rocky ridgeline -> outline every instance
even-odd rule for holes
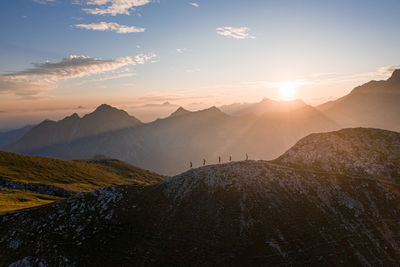
[[[309,164],[304,168],[299,168],[299,162],[282,160],[289,155],[297,155],[289,151],[284,157],[275,162],[257,161],[236,162],[194,169],[151,186],[124,186],[102,189],[92,193],[76,195],[64,201],[27,211],[10,214],[0,217],[0,259],[4,264],[52,266],[57,265],[77,266],[84,265],[242,265],[252,266],[269,265],[396,265],[400,260],[400,205],[400,187],[394,173],[389,183],[385,164],[379,171],[363,174],[349,163],[326,169]],[[398,142],[398,135],[383,131],[367,129],[360,130],[348,129],[339,132],[342,136],[341,149],[345,149],[344,143],[372,155]],[[325,140],[336,140],[338,132],[309,136],[307,144],[322,142],[308,153],[316,154],[315,149],[325,149]],[[367,149],[358,143],[365,139],[364,135],[377,137],[373,140],[379,147],[368,144]],[[390,147],[392,152],[382,154],[382,162],[390,162],[396,150]],[[329,162],[335,163],[333,155],[328,153]],[[349,156],[342,159],[352,161],[357,158]],[[347,149],[349,155],[353,155],[353,150]]]
[[[322,134],[312,134],[302,139],[288,151],[275,161],[279,164],[302,168],[305,168],[335,173],[343,173],[368,176],[386,179],[393,182],[400,182],[400,133],[377,129],[355,128]]]

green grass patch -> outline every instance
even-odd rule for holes
[[[55,201],[63,199],[63,198],[53,196],[45,195],[34,193],[28,191],[18,190],[12,189],[0,188],[0,213],[23,209],[38,206],[51,203]]]
[[[54,186],[75,192],[89,192],[101,187],[118,185],[135,184],[148,185],[156,183],[162,180],[163,176],[133,166],[124,162],[110,159],[94,160],[77,160],[69,161],[51,158],[31,156],[26,156],[13,153],[0,151],[0,179],[16,182],[29,183],[39,183]],[[16,210],[50,203],[61,198],[39,194],[27,191],[7,189],[1,189],[0,204],[0,212]]]
[[[116,185],[121,185],[133,183],[146,185],[155,183],[163,179],[160,175],[138,168],[126,163],[116,160],[80,160],[68,161],[51,158],[27,156],[6,152],[0,151],[0,179],[3,179],[17,182],[34,183],[40,183],[55,186],[76,192],[88,192],[100,187]]]

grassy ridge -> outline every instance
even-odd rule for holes
[[[89,192],[101,187],[130,184],[138,184],[147,185],[156,183],[164,179],[160,175],[133,166],[124,162],[109,159],[97,160],[78,160],[68,161],[51,158],[31,156],[26,156],[13,153],[0,151],[0,180],[4,180],[13,182],[32,183],[38,183],[65,189],[74,192]],[[0,212],[4,212],[46,204],[62,198],[21,190],[9,189],[0,187]]]
[[[55,186],[76,192],[86,192],[100,187],[133,183],[142,184],[151,184],[162,180],[162,176],[133,166],[117,160],[80,160],[68,161],[50,158],[31,156],[26,156],[13,153],[5,152],[0,151],[0,179],[5,179],[11,181],[29,183],[40,183]]]
[[[54,196],[45,195],[22,190],[9,189],[5,188],[0,188],[0,213],[12,211],[20,209],[28,208],[42,205],[50,203],[62,199],[62,198]]]

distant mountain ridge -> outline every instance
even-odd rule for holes
[[[24,135],[31,130],[34,126],[35,125],[28,125],[21,128],[7,131],[3,132],[0,132],[0,149],[11,144],[12,144],[17,141]]]
[[[57,157],[65,159],[90,158],[98,154],[102,154],[128,162],[137,166],[167,175],[174,175],[187,169],[191,160],[196,166],[205,159],[210,164],[215,163],[220,155],[225,159],[232,155],[234,160],[243,159],[247,152],[252,158],[265,159],[271,159],[278,156],[302,137],[313,132],[335,130],[339,126],[310,105],[302,108],[288,112],[268,112],[261,116],[229,116],[216,107],[212,107],[204,110],[192,112],[179,108],[168,117],[156,121],[101,134],[82,138],[66,142],[41,146],[34,149],[26,149],[24,143],[20,142],[8,149],[14,152],[45,156]],[[52,130],[47,134],[42,136],[51,136]]]
[[[120,266],[132,264],[158,266],[172,265],[177,266],[276,266],[280,265],[343,266],[396,266],[400,260],[400,246],[398,242],[400,205],[400,186],[397,179],[388,182],[386,174],[391,172],[390,165],[380,165],[380,171],[371,173],[365,177],[359,176],[358,167],[369,168],[369,162],[363,160],[364,156],[381,154],[381,159],[376,163],[393,162],[393,156],[400,155],[400,134],[376,129],[345,129],[340,131],[307,136],[283,156],[286,160],[269,162],[252,160],[207,166],[190,170],[151,186],[124,186],[107,188],[86,194],[80,194],[66,200],[32,210],[0,216],[0,260],[6,265],[87,265]],[[320,160],[321,165],[307,161],[320,158],[321,153],[329,149],[336,138],[340,138],[339,148]],[[386,153],[386,148],[391,148],[390,153]],[[374,142],[365,143],[366,139]]]
[[[317,107],[321,111],[329,117],[342,125],[342,127],[372,127],[400,131],[400,74],[400,70],[395,70],[390,77],[385,81],[371,81],[355,88],[347,95],[334,101],[328,102]]]
[[[69,142],[83,138],[87,138],[91,136],[95,136],[103,133],[123,129],[123,128],[132,127],[141,124],[139,120],[124,111],[102,103],[95,111],[86,115],[81,118],[75,113],[59,121],[54,121],[46,120],[34,127],[15,143],[6,147],[7,150],[14,151],[30,151],[39,148]]]
[[[261,115],[268,112],[287,112],[295,110],[303,107],[307,105],[303,101],[298,99],[289,101],[276,101],[266,98],[264,98],[261,102],[255,103],[233,103],[235,104],[221,106],[220,109],[224,112],[230,115],[240,116],[241,115]]]
[[[171,113],[169,117],[173,117],[178,116],[185,115],[190,113],[191,112],[187,110],[182,107],[179,107],[177,110],[172,113]]]
[[[144,168],[168,175],[174,175],[187,169],[190,161],[197,167],[205,158],[207,163],[215,163],[220,155],[224,161],[231,156],[235,159],[243,159],[247,153],[253,159],[272,159],[280,155],[303,137],[311,133],[326,132],[348,127],[372,127],[400,131],[400,71],[396,70],[387,81],[372,81],[356,88],[349,95],[317,107],[306,106],[302,101],[281,102],[265,99],[258,103],[236,104],[219,108],[215,107],[193,112],[180,107],[166,117],[149,123],[141,123],[135,118],[130,116],[125,112],[106,105],[100,106],[96,111],[81,118],[75,114],[58,122],[46,121],[31,130],[13,145],[7,146],[5,150],[32,155],[50,156],[66,159],[90,158],[98,154],[102,154],[125,161]],[[226,114],[221,109],[228,111],[233,115]]]

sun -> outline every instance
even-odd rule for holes
[[[281,98],[281,99],[286,101],[288,100],[292,100],[294,97],[296,93],[296,84],[292,82],[285,82],[280,86],[279,90]]]

